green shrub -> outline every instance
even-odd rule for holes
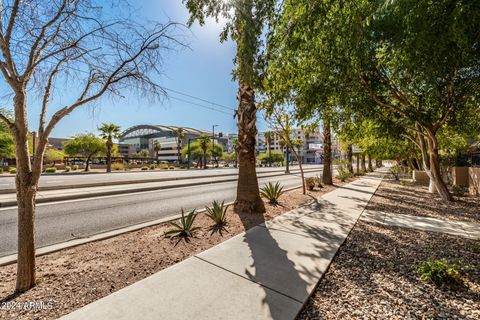
[[[0,167],[0,174],[3,174],[4,171],[3,168]]]
[[[270,204],[278,204],[278,200],[280,196],[284,193],[283,189],[283,185],[282,187],[278,181],[275,185],[271,182],[270,182],[262,188],[260,190],[260,194],[268,200]]]
[[[79,168],[79,166],[77,165],[73,165],[72,167],[72,171],[77,171]]]
[[[467,188],[463,186],[458,185],[454,184],[451,189],[452,193],[456,196],[462,196],[467,192]]]
[[[125,170],[125,167],[123,163],[113,163],[112,166],[112,170],[117,171],[121,171]]]
[[[306,178],[305,179],[305,184],[308,190],[312,191],[315,187],[316,186],[316,182],[314,177],[308,177]]]
[[[70,172],[71,171],[71,167],[70,166],[66,166],[65,168],[65,172]]]
[[[149,167],[145,166],[141,168],[142,171],[146,171],[150,168]]]
[[[317,175],[314,179],[315,183],[318,188],[323,188],[322,178],[324,178],[320,175]]]
[[[431,261],[424,262],[417,266],[417,271],[420,275],[420,279],[424,281],[431,281],[437,285],[445,285],[458,284],[462,283],[460,271],[458,270],[459,266],[458,262],[450,264],[445,260],[429,260]]]
[[[48,173],[56,173],[57,170],[56,167],[49,167],[45,169],[45,172]]]
[[[16,174],[17,171],[16,168],[10,168],[9,171],[10,174]]]
[[[169,169],[169,165],[167,164],[161,164],[158,166],[161,170],[162,169],[168,170]]]
[[[400,182],[401,185],[404,186],[409,186],[413,185],[413,181],[408,180],[404,179],[401,179]]]
[[[171,170],[175,170],[175,166],[169,166],[168,169]]]
[[[149,167],[150,170],[154,170],[158,167],[154,164],[151,164]]]
[[[395,180],[399,180],[399,176],[401,171],[401,167],[397,165],[390,167],[390,173],[394,176]]]
[[[212,207],[206,207],[206,215],[211,219],[214,221],[216,226],[223,226],[227,225],[227,220],[226,215],[228,207],[224,205],[224,201],[220,204],[216,201],[212,202]]]
[[[201,227],[194,227],[193,225],[196,218],[198,214],[195,214],[195,210],[191,211],[186,217],[182,207],[182,215],[181,219],[177,222],[170,222],[173,228],[165,233],[165,236],[172,238],[175,237],[183,238],[187,240],[188,238],[193,236],[193,233]]]
[[[336,177],[338,179],[343,182],[344,182],[351,177],[351,173],[346,169],[340,170]]]

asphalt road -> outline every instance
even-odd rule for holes
[[[203,208],[215,200],[228,202],[235,200],[236,188],[236,182],[227,182],[196,186],[145,192],[68,201],[38,204],[36,214],[36,240],[37,248],[74,239],[74,235],[78,237],[88,236],[173,215],[180,213],[182,207],[186,210],[197,208]],[[0,209],[0,257],[17,252],[17,212],[15,207]],[[259,178],[259,184],[263,185],[269,181],[274,182],[278,181],[286,188],[302,185],[299,173],[290,175]],[[318,172],[310,172],[305,176],[315,176]]]
[[[75,187],[76,185],[89,184],[104,184],[122,181],[126,181],[133,183],[144,180],[186,178],[207,176],[216,175],[237,174],[239,169],[231,168],[221,168],[217,169],[200,170],[198,169],[192,170],[173,170],[169,171],[165,170],[148,171],[118,172],[113,172],[109,174],[105,173],[65,174],[43,174],[40,179],[39,186],[41,187],[70,186]],[[0,191],[6,189],[15,189],[15,179],[14,175],[4,174],[0,176]],[[263,167],[256,169],[258,173],[273,171],[277,171],[281,172],[285,171],[285,167]],[[321,165],[304,165],[306,170],[317,168],[321,168]],[[291,166],[292,170],[297,170],[299,166]]]

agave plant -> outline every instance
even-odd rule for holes
[[[186,239],[193,236],[193,232],[201,228],[199,227],[194,227],[193,225],[196,218],[198,214],[195,214],[195,210],[191,211],[186,217],[182,207],[182,216],[179,222],[169,222],[174,227],[165,233],[165,235],[171,238],[176,237],[182,238]]]
[[[206,215],[215,222],[215,225],[220,226],[225,226],[227,223],[226,212],[227,214],[228,204],[226,207],[224,204],[224,200],[220,205],[218,201],[214,201],[211,207],[206,207]]]
[[[264,186],[260,191],[261,196],[265,197],[269,202],[271,204],[278,204],[278,200],[280,196],[284,193],[283,189],[283,185],[282,187],[278,181],[275,185],[271,182],[270,182]]]

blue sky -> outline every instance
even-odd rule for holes
[[[237,131],[233,115],[217,112],[176,100],[175,97],[192,101],[194,100],[172,93],[172,98],[161,102],[153,102],[133,94],[121,99],[104,98],[93,107],[82,107],[60,122],[54,130],[51,137],[69,137],[75,134],[85,132],[96,132],[96,128],[103,122],[112,122],[118,124],[124,129],[134,125],[143,124],[158,124],[186,126],[210,130],[213,123],[220,126],[214,130],[232,134]],[[190,49],[185,49],[165,57],[165,75],[160,80],[160,84],[168,88],[182,92],[227,106],[235,108],[237,104],[236,100],[237,84],[232,81],[231,71],[234,67],[233,60],[235,53],[235,45],[231,42],[220,44],[219,35],[222,29],[222,24],[216,24],[213,20],[202,27],[194,25],[188,38]],[[131,3],[138,9],[138,14],[148,19],[164,22],[170,20],[183,23],[187,22],[189,15],[181,0],[140,0]],[[29,118],[33,128],[37,124],[36,108],[31,108]],[[259,118],[259,129],[266,129],[263,121]],[[208,104],[196,101],[204,105]]]

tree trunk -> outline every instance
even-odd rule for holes
[[[323,134],[324,138],[324,163],[323,170],[322,183],[326,185],[333,185],[332,172],[332,162],[331,129],[330,120],[325,116],[324,123],[324,130]]]
[[[374,171],[373,167],[371,154],[368,154],[368,170],[369,172],[373,172]]]
[[[112,146],[113,144],[111,140],[111,137],[109,137],[107,142],[106,145],[106,150],[107,166],[107,170],[106,168],[107,173],[111,173],[112,169],[111,156]]]
[[[366,172],[366,162],[365,155],[363,152],[361,155],[361,172],[364,173]]]
[[[16,193],[18,208],[18,253],[17,264],[16,293],[24,292],[33,287],[36,283],[35,270],[35,247],[34,228],[35,200],[38,181],[42,169],[42,165],[41,161],[37,163],[36,174],[32,174],[31,162],[28,145],[28,125],[25,112],[26,102],[25,92],[23,91],[16,94],[14,98],[15,120],[14,127],[12,133],[14,138],[16,158],[16,168],[17,170],[15,179],[17,192]],[[43,158],[44,150],[41,149],[36,152]]]
[[[353,149],[351,144],[349,144],[347,150],[347,168],[349,172],[353,175],[354,174],[353,163]]]
[[[181,151],[181,147],[179,138],[177,138],[177,146],[178,160],[179,166],[182,162]],[[157,161],[158,159],[158,152],[157,154]]]
[[[356,175],[359,175],[360,173],[360,156],[357,152],[356,157]]]
[[[300,174],[301,172],[302,186],[302,190],[303,194],[306,194],[306,187],[304,173],[302,163],[302,158],[299,153],[295,151],[294,146],[291,146],[292,151],[299,164]]]
[[[234,207],[237,212],[257,213],[261,213],[265,212],[265,207],[259,193],[259,189],[256,171],[256,161],[255,150],[257,130],[256,125],[256,111],[254,91],[250,86],[240,81],[238,93],[239,107],[237,111],[238,141],[238,150],[239,174],[238,178],[236,199]]]
[[[427,128],[428,139],[428,143],[430,156],[430,170],[433,182],[437,191],[441,198],[445,201],[453,201],[453,198],[443,180],[440,168],[440,160],[438,152],[438,141],[435,134],[432,130]]]
[[[206,152],[204,152],[203,159],[203,169],[207,169],[207,157]]]
[[[86,162],[86,166],[84,171],[87,172],[89,171],[90,167],[90,163],[92,155],[89,155],[87,158]]]

